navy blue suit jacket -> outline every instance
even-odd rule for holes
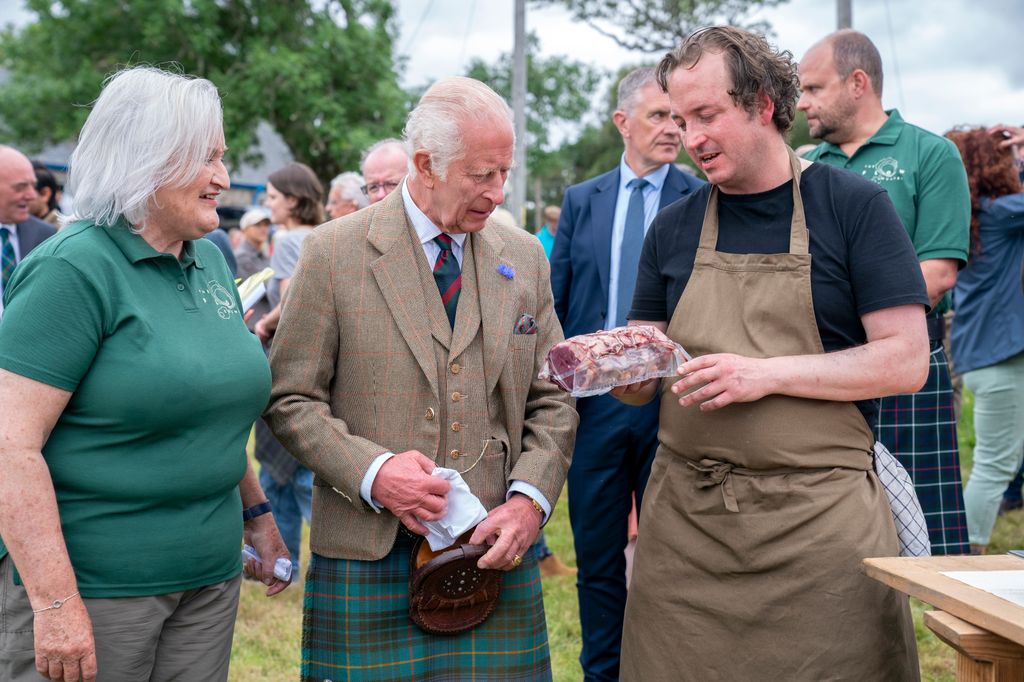
[[[565,195],[550,261],[555,310],[566,337],[597,331],[604,328],[606,320],[613,223],[621,171],[617,169],[568,188]],[[700,188],[704,182],[671,166],[662,188],[659,210]]]

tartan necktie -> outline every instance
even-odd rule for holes
[[[461,269],[453,251],[453,240],[448,234],[441,234],[432,240],[441,250],[433,269],[433,274],[438,287],[441,298],[450,323],[453,329],[459,296],[461,291]]]
[[[631,306],[637,277],[641,250],[644,239],[645,217],[643,190],[651,183],[641,178],[634,178],[627,183],[627,187],[632,189],[625,218],[623,239],[620,250],[620,255],[617,293],[616,326],[624,326],[627,322],[627,315]]]
[[[0,227],[0,291],[4,290],[8,284],[16,266],[16,260],[13,243],[10,239],[10,232],[8,227]]]

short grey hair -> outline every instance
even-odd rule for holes
[[[210,81],[151,67],[135,67],[122,70],[108,78],[81,131],[78,144],[71,157],[68,190],[75,198],[73,214],[65,221],[88,220],[98,225],[111,226],[123,218],[137,230],[144,224],[152,195],[163,186],[182,186],[196,178],[214,150],[224,142],[221,102],[217,89]]]
[[[375,152],[385,147],[394,145],[403,151],[408,157],[408,152],[406,148],[406,143],[399,139],[395,138],[385,138],[374,143],[365,150],[361,156],[359,164],[360,172],[365,175],[365,164],[369,156]]]
[[[883,81],[883,68],[879,51],[872,41],[864,34],[852,29],[845,29],[833,33],[825,39],[832,48],[834,66],[841,80],[845,81],[855,69],[862,69],[868,77],[875,93],[880,99],[882,95]]]
[[[340,188],[340,195],[342,200],[352,202],[360,209],[368,206],[368,198],[363,193],[361,189],[365,182],[363,176],[358,173],[349,171],[342,173],[335,177],[331,182],[331,189],[336,187]]]
[[[410,173],[415,172],[413,157],[417,150],[426,150],[430,155],[433,170],[443,182],[446,178],[448,166],[452,161],[463,157],[466,152],[463,139],[466,123],[484,123],[498,120],[508,122],[514,131],[512,111],[504,99],[484,83],[467,77],[452,77],[438,81],[426,91],[408,117],[404,132],[409,160]]]
[[[616,110],[631,114],[639,102],[641,89],[650,84],[658,85],[654,67],[643,67],[630,71],[618,84]]]

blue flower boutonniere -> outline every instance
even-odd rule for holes
[[[511,280],[515,278],[515,273],[514,269],[510,266],[504,263],[498,265],[497,269],[498,273],[507,279]]]

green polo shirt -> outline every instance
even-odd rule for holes
[[[807,159],[847,169],[875,182],[885,188],[909,234],[919,260],[936,259],[956,259],[961,269],[967,261],[971,212],[970,194],[965,169],[957,148],[950,140],[905,122],[896,109],[886,111],[889,117],[879,130],[849,157],[836,145],[825,142],[806,155]],[[948,309],[948,294],[937,307],[940,312]]]
[[[105,228],[82,222],[70,226],[35,249],[18,267],[4,294],[5,310],[0,329],[0,368],[73,393],[42,450],[54,484],[63,533],[82,595],[95,598],[141,596],[185,590],[230,579],[239,573],[242,524],[238,485],[246,469],[245,445],[252,424],[269,400],[270,369],[257,339],[245,327],[233,278],[216,246],[204,239],[185,243],[182,259],[158,252],[124,225]]]

